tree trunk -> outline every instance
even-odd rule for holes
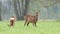
[[[24,17],[26,15],[29,5],[29,0],[25,0],[25,8]]]
[[[23,11],[21,11],[21,5],[20,5],[20,1],[19,0],[17,0],[19,6],[19,14],[20,14],[19,16],[20,16],[20,20],[23,20]],[[22,1],[22,0],[21,1]]]
[[[2,2],[0,2],[0,21],[2,21],[1,12],[1,8]]]
[[[17,0],[14,0],[14,8],[17,20],[21,20],[20,19],[18,12],[16,1]]]
[[[24,3],[23,5],[24,0],[21,0],[22,4],[22,8],[21,19],[24,20],[24,14],[23,16],[24,10]]]
[[[20,5],[20,1],[18,0],[17,1],[19,9],[19,13],[21,17],[21,10],[20,7],[21,9]]]

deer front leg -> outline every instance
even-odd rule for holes
[[[36,21],[35,23],[35,28],[36,26]]]
[[[34,22],[33,21],[33,26],[37,27],[36,26],[36,23]]]
[[[33,26],[34,26],[34,24],[36,23],[32,22]]]

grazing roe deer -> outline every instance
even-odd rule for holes
[[[32,23],[34,27],[35,24],[35,27],[38,20],[38,13],[37,11],[35,16],[34,16],[27,14],[29,15],[24,16],[25,21],[24,25],[28,24],[27,25],[28,27],[29,23]]]

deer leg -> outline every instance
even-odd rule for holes
[[[29,21],[27,24],[28,27],[29,23]]]
[[[34,27],[34,23],[33,21],[33,25]]]
[[[27,19],[24,24],[24,27],[26,25],[27,21]]]
[[[35,23],[35,28],[36,26],[36,21]]]
[[[10,26],[13,26],[14,24],[14,20],[11,20],[10,22]]]

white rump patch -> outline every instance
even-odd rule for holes
[[[10,20],[14,20],[14,18],[10,18]]]

